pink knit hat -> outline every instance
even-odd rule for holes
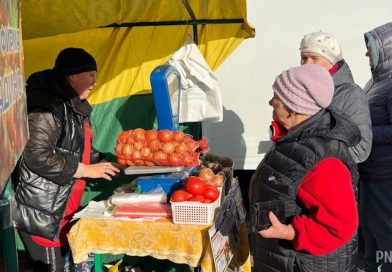
[[[273,87],[274,92],[288,108],[297,113],[309,115],[314,115],[323,108],[329,107],[334,93],[334,86],[332,78],[327,70],[319,65],[315,64],[306,64],[296,67],[290,68],[289,70],[283,71],[280,75],[276,77]]]

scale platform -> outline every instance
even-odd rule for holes
[[[123,172],[127,175],[146,174],[163,173],[178,172],[182,171],[186,169],[186,167],[182,166],[128,166]]]

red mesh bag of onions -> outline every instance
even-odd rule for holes
[[[133,130],[123,131],[119,133],[115,150],[119,163],[123,165],[136,166],[185,166],[190,167],[197,166],[200,164],[199,155],[205,153],[209,150],[207,146],[208,141],[205,137],[198,141],[195,140],[190,136],[181,131],[159,130],[145,130],[141,128],[138,128]]]

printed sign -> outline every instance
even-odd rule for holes
[[[24,89],[23,62],[23,52],[21,34],[21,24],[20,1],[15,0],[0,0],[0,158],[0,195],[27,141],[28,134],[27,127],[27,118],[26,97]]]
[[[246,212],[244,208],[241,191],[237,180],[234,180],[228,194],[225,198],[221,206],[219,216],[214,221],[214,225],[209,230],[209,235],[216,272],[222,272],[226,271],[234,254],[237,244],[238,246],[240,227],[241,223],[245,220]]]

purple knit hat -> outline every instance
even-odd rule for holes
[[[329,107],[334,93],[334,86],[332,78],[327,70],[319,65],[313,64],[306,64],[296,67],[290,68],[289,70],[283,71],[280,75],[276,77],[273,87],[274,92],[288,108],[297,113],[309,115],[314,115],[323,108]]]

